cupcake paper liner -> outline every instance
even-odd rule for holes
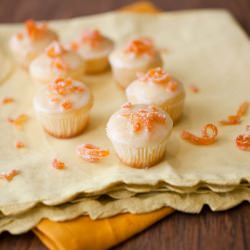
[[[53,114],[42,112],[38,112],[37,115],[43,127],[46,131],[47,132],[52,135],[59,138],[67,138],[72,137],[80,133],[86,126],[88,121],[89,113],[80,109],[81,110],[76,110],[68,111],[67,113],[57,114]]]
[[[128,165],[135,168],[144,168],[149,167],[155,164],[161,160],[165,154],[167,142],[168,137],[158,144],[150,145],[146,145],[143,147],[134,147],[133,145],[129,145],[122,143],[116,142],[112,140],[113,145],[116,152],[120,160],[127,165]]]

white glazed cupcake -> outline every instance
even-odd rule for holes
[[[41,55],[32,61],[29,68],[29,71],[34,82],[41,84],[46,84],[52,81],[56,78],[60,76],[61,77],[70,77],[77,80],[81,79],[84,73],[84,62],[80,55],[74,51],[65,49],[59,42],[54,42],[49,45]]]
[[[183,112],[185,96],[185,92],[182,83],[174,79],[161,68],[154,68],[149,70],[146,74],[142,73],[138,74],[137,80],[133,81],[126,89],[126,94],[128,101],[134,104],[140,104],[155,105],[160,107],[168,112],[174,122],[178,120]]]
[[[71,49],[76,51],[81,55],[85,62],[85,72],[88,74],[95,74],[100,73],[105,71],[109,68],[109,64],[108,57],[112,50],[113,50],[113,45],[114,47],[112,40],[105,36],[98,30],[86,30],[78,40],[74,41],[70,44]]]
[[[41,123],[46,132],[47,132],[53,136],[60,138],[67,138],[75,136],[79,134],[83,131],[86,126],[89,117],[89,113],[93,103],[93,99],[89,89],[86,85],[81,82],[71,79],[57,78],[45,87],[41,88],[37,94],[34,99],[34,107],[37,114],[38,119]]]
[[[162,66],[162,60],[159,52],[154,46],[151,40],[144,38],[137,38],[139,39],[130,40],[126,46],[122,48],[119,48],[113,51],[110,56],[110,61],[114,77],[119,86],[126,88],[132,81],[136,79],[136,72],[145,72],[149,69],[155,67]]]
[[[28,20],[25,24],[25,29],[22,31],[11,37],[10,43],[10,47],[12,51],[14,56],[19,63],[26,68],[29,66],[32,60],[42,53],[45,48],[53,41],[58,39],[57,34],[53,31],[49,29],[46,23],[37,23],[32,20]]]
[[[118,156],[123,163],[135,168],[143,168],[152,166],[159,162],[163,157],[165,153],[168,139],[172,129],[173,125],[172,119],[170,117],[166,112],[159,108],[151,105],[133,105],[130,103],[122,105],[122,108],[111,116],[108,122],[106,130],[108,138],[110,139]]]

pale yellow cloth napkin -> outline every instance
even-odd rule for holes
[[[118,244],[119,243],[140,232],[151,225],[174,211],[172,208],[164,208],[157,211],[149,213],[136,215],[128,214],[117,215],[115,217],[97,220],[91,220],[87,215],[70,221],[62,222],[55,222],[48,220],[44,220],[40,223],[37,226],[33,231],[46,246],[51,250],[65,250],[72,249],[70,250],[93,249],[106,249]],[[155,13],[159,11],[158,9],[151,4],[146,2],[140,2],[123,8],[123,10],[142,12]]]

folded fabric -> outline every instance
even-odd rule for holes
[[[130,214],[122,214],[109,218],[97,220],[91,220],[87,215],[70,221],[62,222],[55,222],[45,219],[40,223],[37,226],[33,231],[46,246],[51,250],[65,250],[72,249],[70,250],[93,249],[106,249],[118,244],[123,241],[140,232],[151,225],[174,211],[172,208],[164,208],[154,212],[143,214],[134,215]],[[121,10],[148,13],[155,13],[160,12],[158,8],[148,2],[140,2],[122,8]]]
[[[118,244],[119,243],[140,232],[165,216],[172,213],[174,210],[170,208],[164,208],[151,213],[134,215],[132,214],[126,214],[115,216],[110,218],[95,220],[91,220],[87,215],[70,221],[62,222],[53,222],[48,220],[44,220],[33,230],[43,243],[51,250],[65,250],[72,249],[70,250],[93,249],[106,249]]]

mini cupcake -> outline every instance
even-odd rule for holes
[[[70,45],[71,49],[75,50],[76,51],[81,55],[85,62],[85,72],[88,74],[95,74],[103,72],[109,68],[109,64],[108,57],[111,52],[113,49],[113,44],[112,40],[100,33],[100,31],[96,30],[86,30],[82,35],[77,41],[73,41]]]
[[[182,114],[184,105],[185,95],[184,89],[182,83],[174,79],[161,68],[155,68],[149,70],[146,74],[142,73],[139,73],[136,80],[129,85],[126,90],[126,94],[128,101],[134,104],[142,104],[153,105],[158,106],[165,110],[171,117],[174,122],[178,120]]]
[[[32,20],[28,20],[25,24],[25,30],[18,33],[11,38],[10,43],[10,47],[17,61],[26,68],[28,67],[32,60],[42,53],[45,48],[53,41],[59,39],[56,33],[48,28],[48,25],[45,23],[37,23]]]
[[[165,154],[167,142],[173,126],[172,118],[163,110],[157,107],[150,105],[134,105],[130,103],[122,105],[122,108],[111,116],[108,122],[106,130],[108,138],[110,139],[118,156],[123,163],[135,168],[143,168],[153,166],[161,160]]]
[[[86,126],[89,117],[89,113],[93,103],[93,99],[89,89],[86,85],[81,82],[68,78],[67,79],[61,78],[57,78],[57,79],[48,84],[46,87],[40,88],[37,94],[34,99],[34,107],[37,114],[38,119],[41,123],[45,130],[51,135],[60,138],[67,138],[75,136],[81,133]]]
[[[32,61],[29,68],[29,71],[34,81],[38,83],[46,84],[52,81],[59,76],[64,78],[66,77],[70,77],[77,80],[83,76],[84,72],[84,62],[80,55],[73,51],[65,49],[59,42],[53,42],[48,46],[42,54]]]
[[[110,56],[110,61],[114,77],[119,86],[126,88],[132,81],[136,79],[136,72],[145,72],[149,69],[155,67],[162,66],[162,60],[160,54],[154,46],[151,40],[144,38],[139,38],[129,41],[128,43],[124,48],[120,49],[119,48],[112,52]]]

